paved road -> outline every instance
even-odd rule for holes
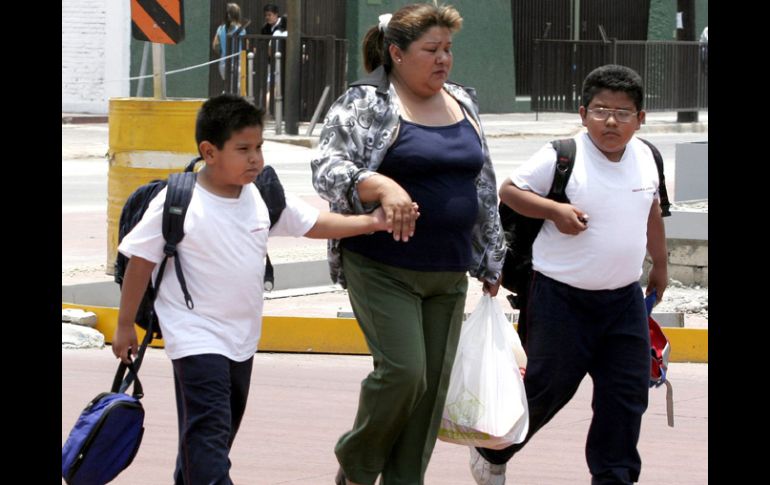
[[[255,357],[250,396],[245,416],[231,455],[233,481],[239,485],[332,485],[337,466],[332,450],[337,438],[352,424],[361,381],[371,369],[371,358],[366,356],[284,354],[258,353]],[[664,389],[651,389],[649,406],[643,422],[639,448],[644,463],[639,485],[702,485],[708,483],[708,366],[704,364],[672,364],[669,373],[675,388],[675,429],[666,426]],[[511,485],[573,485],[591,482],[584,456],[585,438],[590,421],[591,381],[586,378],[571,402],[534,438],[509,467],[507,477]],[[145,433],[142,445],[132,466],[111,483],[115,485],[157,485],[170,483],[177,443],[173,382],[170,362],[161,350],[151,348],[140,373],[146,396],[142,401],[146,410]],[[62,445],[87,400],[110,387],[117,364],[108,347],[101,350],[62,350]],[[474,485],[467,467],[468,448],[438,441],[426,477],[426,485]]]

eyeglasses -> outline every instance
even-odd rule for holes
[[[623,109],[593,108],[586,109],[593,119],[599,121],[606,121],[611,114],[617,122],[624,123],[630,122],[638,113],[637,111],[631,111]]]

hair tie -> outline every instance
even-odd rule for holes
[[[387,14],[383,14],[378,17],[379,21],[379,30],[384,33],[392,17],[392,14],[388,13]]]

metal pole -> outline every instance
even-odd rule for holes
[[[286,0],[288,20],[291,27],[288,31],[288,35],[286,39],[286,69],[287,79],[285,88],[287,96],[286,115],[286,130],[287,134],[294,135],[298,135],[298,129],[300,106],[300,83],[301,61],[301,38],[302,12],[300,0]]]
[[[166,99],[166,88],[164,44],[156,43],[152,43],[153,61],[153,76],[154,98],[159,99]]]
[[[580,40],[580,0],[573,0],[573,33],[572,40]]]
[[[139,73],[140,79],[139,78],[136,92],[135,97],[141,97],[144,91],[144,80],[143,76],[147,73],[146,72],[147,59],[149,55],[150,46],[151,42],[145,42],[143,49],[141,64]]]
[[[247,83],[247,98],[250,102],[254,103],[254,97],[253,93],[254,87],[254,59],[255,55],[253,52],[249,52],[247,56],[248,58]]]
[[[681,16],[682,26],[676,30],[676,40],[681,41],[696,41],[694,23],[695,18],[694,11],[695,7],[694,0],[677,0],[677,14]],[[677,63],[678,73],[678,83],[679,105],[689,105],[694,100],[697,105],[697,93],[692,93],[689,89],[687,71],[681,62]],[[697,111],[677,111],[677,122],[697,122],[699,113]],[[676,50],[680,55],[685,54],[686,50],[679,46]]]
[[[282,56],[280,52],[276,52],[275,57],[276,60],[275,65],[274,80],[275,111],[274,115],[275,127],[275,131],[276,135],[282,135],[282,123],[283,99],[281,87],[281,58]],[[288,126],[287,131],[288,133]]]
[[[315,110],[311,120],[307,131],[306,136],[312,136],[313,129],[319,118],[323,107],[330,92],[331,86],[327,85],[324,90]]]

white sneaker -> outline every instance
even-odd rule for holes
[[[472,475],[478,485],[504,485],[506,480],[505,474],[506,470],[506,464],[491,464],[481,456],[475,447],[470,447],[470,467]]]

